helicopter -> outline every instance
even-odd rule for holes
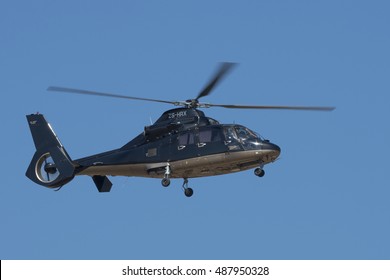
[[[333,111],[335,107],[281,106],[238,105],[202,103],[199,99],[209,95],[226,75],[237,63],[225,62],[220,64],[216,71],[210,80],[194,99],[189,99],[185,101],[171,101],[138,97],[63,87],[51,86],[46,90],[50,91],[89,95],[153,102],[165,103],[179,107],[164,112],[155,123],[145,127],[141,133],[120,148],[74,160],[69,155],[52,128],[41,113],[26,115],[36,149],[35,153],[25,175],[34,182],[40,185],[57,190],[72,180],[75,176],[86,175],[91,177],[99,192],[109,192],[113,184],[107,176],[119,176],[156,178],[161,179],[161,184],[164,188],[169,186],[173,178],[183,178],[182,188],[186,197],[191,197],[194,191],[188,185],[191,178],[221,175],[252,169],[255,175],[262,178],[265,174],[264,166],[277,160],[281,152],[281,148],[247,127],[237,124],[223,124],[216,120],[207,116],[200,108],[220,107],[231,109],[271,109],[294,110]]]

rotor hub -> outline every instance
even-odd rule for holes
[[[196,99],[189,99],[187,100],[186,101],[186,107],[189,108],[198,108],[199,106],[200,105],[198,100]]]

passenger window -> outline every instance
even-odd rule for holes
[[[211,134],[212,136],[211,130],[204,130],[199,132],[199,141],[200,143],[204,143],[211,142]]]
[[[221,131],[220,129],[213,129],[212,132],[212,142],[217,142],[222,140]]]
[[[194,140],[195,136],[194,138],[194,133],[192,132],[190,133],[188,133],[188,144],[194,144],[195,142]]]
[[[181,146],[189,145],[190,144],[194,144],[194,133],[192,132],[188,132],[181,135],[179,135],[178,140],[178,144]]]
[[[213,129],[209,129],[201,130],[199,133],[199,141],[200,143],[217,142],[222,140],[221,134],[221,130],[217,128],[211,128]]]
[[[187,145],[188,133],[184,134],[183,134],[178,137],[179,146],[180,145]]]

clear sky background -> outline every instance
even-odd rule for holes
[[[388,1],[121,1],[4,1],[0,1],[0,78],[2,133],[1,141],[0,234],[0,259],[390,259],[389,111],[390,103],[390,5]],[[158,179],[114,177],[111,193],[98,193],[90,177],[77,177],[58,192],[33,184],[24,175],[35,150],[25,116],[38,111],[44,114],[73,159],[120,147],[141,132],[143,127],[172,107],[163,104],[46,92],[48,85],[64,86],[159,99],[182,100],[195,97],[222,60],[241,63],[203,102],[237,104],[337,106],[334,112],[257,111],[253,110],[206,109],[206,114],[222,122],[244,124],[282,147],[281,160],[266,166],[266,177],[254,177],[252,170],[235,174],[189,180],[195,196],[186,198],[181,189],[182,180],[173,180],[169,188],[163,188]]]

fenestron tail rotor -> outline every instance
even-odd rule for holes
[[[50,183],[56,180],[60,174],[58,170],[55,165],[54,161],[50,154],[51,153],[44,153],[37,162],[36,165],[36,174],[39,180],[44,183]]]
[[[64,87],[52,86],[48,87],[48,91],[62,92],[69,93],[100,96],[144,101],[164,103],[176,106],[182,106],[188,108],[201,108],[220,107],[230,109],[262,109],[297,110],[324,111],[331,111],[335,109],[335,107],[311,106],[278,106],[272,105],[268,106],[262,105],[249,105],[227,104],[215,104],[198,102],[200,98],[210,95],[215,88],[237,64],[230,62],[225,62],[220,64],[215,73],[210,80],[200,92],[195,99],[189,99],[185,101],[169,101],[165,100],[135,97],[119,94],[94,91]]]

